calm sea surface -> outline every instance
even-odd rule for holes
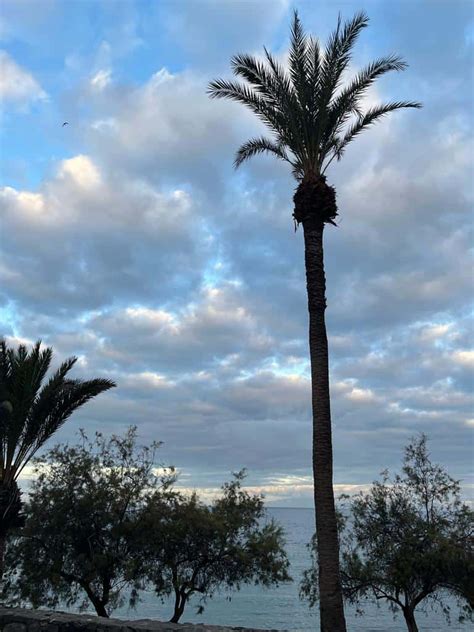
[[[263,628],[274,628],[296,632],[314,631],[320,629],[317,611],[309,609],[306,603],[300,601],[298,595],[298,586],[302,573],[309,565],[308,552],[305,545],[310,540],[314,527],[313,509],[272,508],[267,510],[270,517],[274,517],[285,529],[287,542],[286,549],[291,563],[290,572],[295,582],[272,589],[264,589],[254,586],[245,586],[238,592],[232,593],[232,600],[228,601],[225,594],[217,595],[206,603],[204,614],[195,615],[197,600],[188,604],[180,622],[202,623]],[[345,608],[349,632],[401,632],[406,630],[402,615],[395,617],[383,603],[380,608],[367,604],[364,617],[356,616],[354,609]],[[153,618],[166,621],[171,617],[173,610],[170,602],[163,604],[152,594],[145,594],[136,610],[120,609],[111,616],[134,619],[139,618]],[[463,625],[456,622],[456,609],[451,624],[447,624],[442,614],[430,611],[426,615],[420,611],[417,620],[420,632],[438,632],[450,630],[467,632],[471,629],[469,624]]]

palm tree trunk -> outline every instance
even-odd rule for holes
[[[319,577],[320,615],[320,632],[346,632],[339,568],[339,548],[333,488],[333,470],[329,381],[328,348],[325,320],[326,299],[323,248],[323,234],[324,226],[323,222],[303,221],[305,244],[305,256],[309,318],[309,338],[312,386],[313,434],[313,468]]]
[[[6,536],[2,534],[0,534],[0,583],[2,579],[4,571],[4,564],[6,545]]]

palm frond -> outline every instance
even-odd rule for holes
[[[263,63],[250,55],[243,54],[239,54],[232,57],[231,64],[234,74],[243,78],[251,84],[257,92],[259,92],[267,101],[272,102],[277,108],[279,105],[278,95],[280,90],[276,84],[272,74]]]
[[[362,116],[360,105],[361,100],[377,78],[391,71],[402,71],[408,66],[399,56],[391,55],[376,60],[367,66],[357,74],[353,80],[332,100],[328,107],[328,118],[324,135],[321,144],[321,151],[320,156],[322,162],[327,155],[333,145],[332,138],[341,132],[344,125],[348,122],[352,115]]]
[[[308,80],[309,61],[307,47],[307,38],[304,32],[296,10],[295,9],[291,32],[290,48],[288,61],[290,76],[303,113],[309,108],[311,97]]]
[[[363,12],[358,12],[351,20],[347,21],[341,29],[341,16],[338,17],[338,23],[336,29],[330,36],[327,43],[323,60],[321,66],[321,79],[320,104],[326,106],[330,101],[337,87],[343,72],[346,68],[350,60],[352,49],[362,29],[368,25],[368,16]]]
[[[303,130],[304,122],[304,114],[299,101],[293,84],[289,75],[270,52],[264,47],[265,54],[268,64],[273,76],[279,87],[279,98],[281,111],[284,112],[285,118],[287,125],[285,135],[280,129],[279,134],[280,138],[284,141],[295,154],[303,158],[304,152]]]
[[[242,145],[237,152],[234,165],[237,168],[244,162],[254,156],[263,153],[270,153],[282,160],[288,162],[293,165],[293,163],[290,159],[284,145],[282,143],[278,143],[264,137],[251,139]]]
[[[42,435],[44,426],[48,417],[56,406],[61,393],[68,381],[66,378],[67,374],[73,367],[77,361],[77,357],[71,357],[64,362],[43,387],[30,408],[27,415],[24,419],[21,446],[18,446],[18,450],[16,460],[23,458],[23,452],[26,454],[30,447],[36,444],[38,437]]]
[[[4,422],[0,428],[0,467],[2,471],[10,467],[14,457],[16,447],[21,441],[25,426],[25,420],[41,386],[41,382],[49,367],[53,352],[48,348],[42,351],[40,341],[38,341],[29,352],[25,345],[19,345],[17,349],[9,348],[4,343],[0,348],[0,353],[3,357],[2,366],[8,365],[8,375],[3,377],[0,395],[2,404],[11,407],[12,412],[7,415],[4,411]]]
[[[31,457],[65,422],[75,411],[97,395],[116,386],[113,381],[101,378],[86,381],[78,380],[65,380],[56,391],[54,400],[50,400],[48,409],[42,408],[43,415],[38,419],[34,419],[34,409],[28,421],[33,422],[27,424],[28,432],[24,436],[24,440],[19,450],[14,465],[16,479]]]
[[[280,99],[283,98],[286,103],[290,103],[294,108],[297,104],[297,101],[295,91],[288,74],[284,68],[268,50],[265,46],[264,48],[264,53],[273,77],[279,88],[279,92],[278,92]]]
[[[317,98],[319,90],[320,81],[321,49],[318,39],[310,36],[308,42],[307,48],[308,70],[308,80],[311,91],[311,111],[313,119],[313,122],[316,122],[317,112]]]
[[[42,385],[52,358],[52,348],[41,349],[41,343],[37,342],[29,352],[24,344],[15,349],[9,348],[5,341],[0,341],[0,482],[4,485],[8,485],[17,478],[22,469],[33,455],[44,443],[66,420],[75,410],[100,393],[114,386],[112,380],[100,379],[84,381],[67,379],[67,374],[76,362],[76,358],[70,358],[63,363],[43,387]]]
[[[227,98],[242,103],[252,110],[279,140],[295,153],[302,151],[301,134],[301,124],[300,109],[287,74],[274,58],[265,50],[269,66],[270,79],[273,92],[279,105],[273,103],[261,93],[249,86],[236,82],[219,79],[211,82],[208,87],[208,92],[212,98]],[[243,65],[239,66],[249,77],[248,70],[243,70]]]
[[[379,77],[391,71],[403,71],[408,66],[400,56],[391,55],[374,61],[359,72],[353,80],[332,101],[329,105],[330,115],[337,120],[343,112],[348,110],[352,113],[360,114],[358,107],[361,99],[366,93],[368,89],[374,82]]]
[[[360,116],[356,122],[352,125],[343,137],[338,143],[334,151],[334,155],[339,161],[346,147],[360,132],[376,122],[378,120],[389,113],[404,108],[420,108],[423,106],[417,102],[397,101],[377,106],[370,109],[365,114]]]
[[[236,82],[218,79],[211,82],[208,87],[208,93],[211,98],[227,98],[243,104],[250,109],[270,128],[278,133],[285,134],[286,128],[286,122],[284,116],[275,108],[265,100],[265,98],[253,89],[243,84]]]
[[[318,146],[325,133],[329,114],[329,104],[335,95],[343,74],[351,58],[352,49],[362,29],[368,25],[368,16],[363,12],[359,12],[341,28],[341,19],[339,15],[337,28],[330,36],[326,47],[323,61],[321,65],[318,95]]]
[[[310,170],[317,161],[318,153],[317,137],[314,132],[317,118],[317,91],[313,86],[319,83],[319,72],[320,58],[319,45],[317,41],[306,36],[302,28],[297,11],[295,11],[291,32],[291,39],[289,57],[289,69],[291,78],[299,104],[301,123],[301,133],[304,143],[304,157],[302,157]]]

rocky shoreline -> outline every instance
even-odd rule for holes
[[[36,610],[0,607],[0,632],[150,632],[282,632],[275,630],[258,630],[254,628],[229,627],[201,624],[160,622],[150,619],[128,620],[100,618],[94,615],[86,614],[79,614],[41,610]]]

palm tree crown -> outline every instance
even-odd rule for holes
[[[21,344],[17,349],[9,348],[3,339],[0,343],[0,536],[16,525],[21,504],[16,481],[23,469],[35,453],[68,418],[74,411],[96,395],[115,386],[114,382],[107,379],[80,380],[67,378],[67,374],[78,359],[73,357],[66,360],[43,386],[42,383],[48,371],[53,355],[51,348],[41,349],[41,343],[37,342],[29,352],[25,346]]]
[[[392,55],[375,60],[362,70],[342,88],[342,77],[350,61],[353,47],[361,30],[368,25],[368,17],[361,11],[343,25],[340,19],[323,52],[318,40],[304,33],[296,10],[291,29],[291,39],[287,70],[264,48],[266,63],[246,54],[235,55],[231,61],[234,74],[245,79],[247,84],[219,79],[208,84],[210,97],[226,98],[242,103],[251,109],[269,129],[273,137],[253,138],[242,145],[236,153],[235,167],[257,154],[268,152],[289,163],[297,180],[321,176],[335,157],[340,160],[347,145],[363,130],[385,115],[398,109],[422,107],[418,102],[394,101],[372,107],[363,112],[361,106],[364,95],[377,78],[392,70],[401,71],[408,65],[399,57]]]

